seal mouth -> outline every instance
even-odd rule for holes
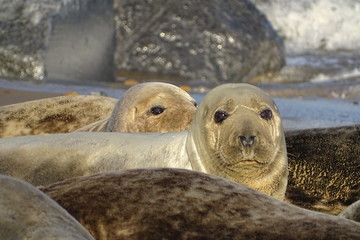
[[[264,165],[267,163],[259,161],[255,159],[242,159],[244,160],[240,160],[234,163],[232,163],[228,166],[234,166],[241,165],[245,164],[243,165],[251,165],[255,164],[260,165]]]
[[[218,152],[217,156],[219,160],[220,162],[221,160],[222,165],[227,167],[228,168],[234,168],[239,167],[245,165],[266,165],[266,162],[260,161],[255,158],[246,158],[234,160],[229,160],[222,156],[221,152]]]

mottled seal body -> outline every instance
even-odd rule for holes
[[[123,96],[119,100],[113,110],[110,117],[91,124],[82,128],[76,131],[121,132],[167,132],[182,131],[188,129],[196,109],[196,101],[186,92],[180,88],[171,84],[156,82],[149,82],[136,85],[128,89]]]
[[[65,133],[74,131],[79,128],[107,117],[111,114],[117,99],[107,97],[97,96],[91,96],[77,95],[75,96],[62,96],[25,102],[21,103],[3,106],[0,106],[0,137],[7,137],[33,135],[53,133]]]
[[[242,185],[228,180],[211,175],[192,171],[176,169],[138,169],[106,173],[68,180],[41,189],[47,194],[54,199],[91,232],[97,240],[110,239],[246,239],[358,239],[360,235],[360,224],[343,218],[302,209],[285,203]]]
[[[175,133],[151,134],[103,133],[82,133],[60,134],[49,136],[31,136],[0,140],[0,169],[2,173],[25,179],[37,185],[42,185],[72,177],[120,169],[162,167],[184,168],[216,175],[239,182],[279,199],[284,197],[287,180],[287,159],[285,142],[279,113],[271,98],[258,88],[247,84],[225,84],[211,90],[205,97],[197,110],[189,130]]]
[[[82,226],[68,213],[55,202],[38,189],[28,183],[8,176],[0,175],[0,239],[5,240],[21,239],[34,240],[62,239],[75,240],[95,240],[88,231]]]
[[[332,214],[338,214],[347,206],[360,199],[360,144],[360,125],[317,129],[295,130],[286,132],[286,139],[289,156],[289,182],[287,192],[287,199],[292,203],[301,207]]]
[[[187,135],[187,131],[182,132],[158,134],[160,133],[145,134],[135,133],[82,132],[62,134],[27,136],[0,139],[0,173],[23,179],[35,185],[45,185],[70,178],[108,171],[141,167],[174,167],[191,169],[191,165],[186,152],[185,143]]]

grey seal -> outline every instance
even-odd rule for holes
[[[65,210],[54,201],[38,189],[24,181],[7,176],[0,175],[0,239],[5,240],[23,239],[32,240],[46,240],[50,239],[77,240],[94,240],[90,233]]]
[[[190,169],[223,177],[246,185],[279,199],[283,199],[286,187],[288,174],[287,165],[287,155],[283,129],[280,115],[272,99],[263,90],[248,84],[224,84],[213,89],[207,94],[197,110],[189,130],[180,132],[144,134],[126,133],[81,133],[59,134],[44,136],[30,136],[0,139],[0,172],[26,180],[36,185],[43,185],[73,177],[114,170],[134,168],[168,167]]]
[[[295,205],[312,210],[319,211],[336,215],[352,203],[360,199],[360,147],[359,143],[360,139],[360,125],[325,128],[300,130],[294,130],[285,132],[289,163],[289,178],[288,187],[286,195],[288,200]]]
[[[18,103],[4,106],[0,106],[0,137],[8,137],[32,135],[58,133],[65,133],[74,131],[79,128],[108,117],[111,114],[117,99],[100,96],[96,96],[76,95],[74,96],[62,96]]]
[[[211,175],[187,170],[175,169],[136,169],[116,172],[111,172],[67,180],[46,187],[42,190],[61,205],[92,233],[97,240],[114,239],[225,239],[330,239],[360,239],[360,223],[334,216],[302,209],[275,199],[245,186],[228,180]]]
[[[360,222],[360,199],[349,206],[338,215],[338,216],[353,220],[354,221]]]
[[[83,127],[77,130],[81,132],[85,131],[106,132],[169,132],[180,131],[188,129],[196,109],[197,103],[187,92],[176,86],[171,84],[159,82],[149,82],[136,85],[128,89],[118,101],[113,110],[110,117]]]

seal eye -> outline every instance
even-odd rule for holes
[[[161,106],[154,106],[156,107],[152,107],[150,111],[153,115],[158,115],[162,113],[163,111],[164,113],[165,108]]]
[[[260,113],[260,117],[264,119],[265,120],[269,120],[271,119],[273,115],[272,116],[272,111],[270,109],[266,109],[264,110]]]
[[[195,101],[193,104],[196,108],[198,105]]]
[[[224,121],[224,120],[228,118],[228,113],[224,111],[220,110],[216,111],[214,115],[214,119],[215,123],[220,123]]]

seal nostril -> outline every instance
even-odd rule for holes
[[[256,136],[239,136],[240,139],[242,144],[245,146],[251,146],[255,143],[254,142]]]

